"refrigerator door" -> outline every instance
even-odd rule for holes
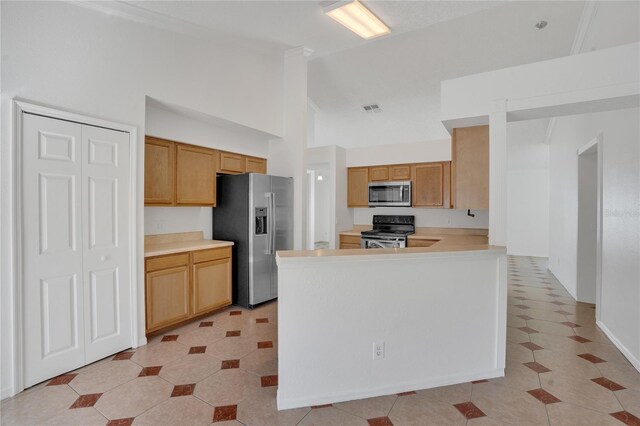
[[[249,237],[250,241],[249,248],[249,305],[255,305],[271,299],[271,281],[273,258],[271,251],[273,229],[271,225],[273,214],[271,207],[271,176],[251,173],[249,177],[249,226],[250,232]],[[263,219],[266,212],[266,220]]]
[[[293,249],[293,178],[275,176],[271,176],[272,205],[274,206],[274,224],[275,232],[273,235],[273,254],[270,259],[271,263],[271,298],[278,297],[277,274],[277,266],[275,260],[275,252],[279,250],[289,250]]]

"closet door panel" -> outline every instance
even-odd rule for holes
[[[84,365],[84,339],[82,267],[83,260],[81,194],[81,125],[74,123],[24,113],[21,130],[22,176],[22,272],[24,380],[27,387],[57,375]]]

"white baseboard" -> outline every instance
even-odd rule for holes
[[[625,345],[621,343],[619,339],[600,321],[596,321],[596,324],[621,352],[625,356],[638,372],[640,372],[640,359],[636,358],[626,347]]]
[[[8,387],[0,390],[0,399],[4,400],[5,399],[14,396],[13,387]]]
[[[463,383],[477,380],[495,378],[504,376],[504,369],[500,368],[477,373],[445,376],[423,381],[392,384],[387,386],[355,391],[309,396],[301,398],[282,398],[280,390],[278,390],[277,397],[277,406],[278,410],[289,409],[349,401],[413,391]]]

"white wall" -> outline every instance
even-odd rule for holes
[[[506,258],[504,250],[482,250],[472,252],[380,254],[364,254],[350,256],[320,257],[277,257],[279,279],[278,336],[278,408],[282,409],[338,402],[503,376],[505,364],[506,320]],[[374,342],[386,342],[384,359],[373,360]]]
[[[7,237],[13,234],[12,193],[14,166],[11,156],[11,99],[17,97],[84,114],[133,125],[138,128],[137,174],[138,214],[138,298],[143,303],[143,190],[145,115],[145,95],[276,135],[282,135],[283,117],[283,63],[281,57],[268,56],[234,44],[231,37],[215,42],[168,32],[100,13],[65,2],[1,2],[2,91],[1,100],[1,197],[2,267],[2,321],[1,338],[2,344],[1,391],[3,397],[11,394],[13,382],[12,359],[13,298],[12,287],[14,276],[11,239]],[[142,332],[144,325],[142,315],[139,319]]]
[[[548,169],[508,171],[507,220],[507,251],[511,255],[548,257],[549,249],[549,172]]]
[[[576,150],[602,133],[603,177],[602,267],[601,302],[597,308],[601,323],[628,358],[640,369],[640,249],[640,109],[633,108],[624,110],[564,117],[558,119],[551,141],[550,156],[550,269],[572,295],[576,295],[577,277],[578,158]]]
[[[318,168],[315,177],[316,179],[314,184],[315,188],[315,204],[316,212],[315,216],[314,237],[314,241],[329,241],[331,230],[329,225],[334,216],[334,211],[331,210],[330,196],[333,192],[331,187],[329,167],[324,168]],[[320,175],[323,180],[316,180]]]
[[[507,248],[508,254],[515,255],[548,257],[549,243],[549,146],[543,143],[549,119],[508,123],[507,128]]]
[[[387,207],[379,207],[375,208],[354,208],[353,211],[354,224],[361,225],[371,225],[372,221],[373,215],[415,215],[415,226],[420,227],[457,228],[474,228],[487,229],[489,221],[488,210],[471,210],[475,217],[467,216],[467,210],[427,208]]]

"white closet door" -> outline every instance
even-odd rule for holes
[[[81,125],[34,115],[24,114],[22,141],[23,163],[22,180],[23,278],[23,289],[25,386],[30,386],[46,379],[81,366],[85,361],[82,263],[83,251],[82,235],[81,184],[82,163],[81,148]]]
[[[83,236],[84,260],[84,302],[86,363],[92,362],[131,346],[130,287],[129,273],[130,251],[129,243],[130,231],[128,214],[129,208],[130,163],[129,152],[129,133],[84,125],[82,129],[82,160],[83,164],[82,183],[83,202],[82,207]]]

